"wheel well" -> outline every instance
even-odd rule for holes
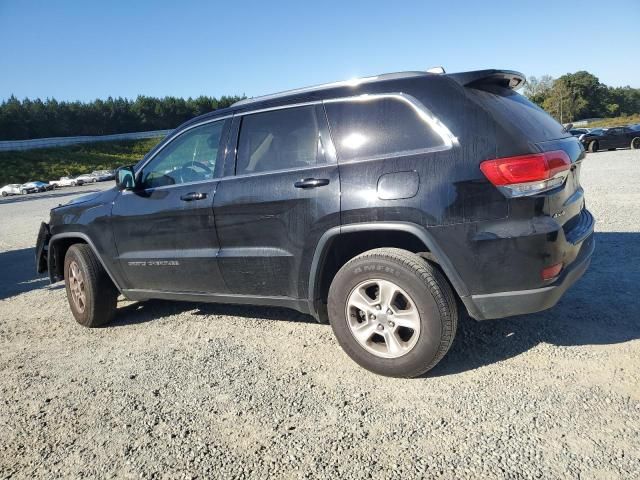
[[[435,264],[439,267],[437,259],[428,248],[417,236],[405,231],[383,230],[381,231],[367,231],[344,233],[335,237],[328,246],[324,259],[319,266],[318,282],[314,293],[316,310],[319,314],[321,321],[326,321],[326,306],[329,288],[334,277],[340,268],[350,260],[360,254],[376,248],[391,247],[400,248],[419,255]]]
[[[87,242],[83,239],[79,237],[67,237],[56,240],[54,244],[49,246],[49,255],[51,255],[51,264],[50,276],[53,281],[59,281],[64,279],[64,260],[67,252],[70,247],[75,244],[86,244]]]

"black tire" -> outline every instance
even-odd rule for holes
[[[86,244],[75,244],[70,247],[65,256],[64,269],[65,284],[67,297],[73,316],[79,324],[88,327],[98,327],[109,323],[115,314],[118,295],[118,291],[90,247]],[[74,264],[82,276],[83,284],[84,301],[80,303],[75,299],[73,291],[74,287],[72,269]]]
[[[636,137],[634,138],[633,138],[630,144],[631,149],[638,150],[640,149],[640,137]]]
[[[598,142],[594,140],[595,141],[591,141],[588,146],[588,150],[590,153],[594,153],[598,151],[599,146]]]
[[[8,196],[8,194],[5,190],[4,192],[3,190],[2,195],[4,197]]]
[[[23,189],[22,191],[21,189],[21,194],[23,195],[27,195],[28,193],[28,191]]]
[[[408,251],[395,248],[382,248],[368,251],[350,260],[338,272],[331,283],[328,299],[328,312],[331,325],[338,342],[347,354],[362,367],[375,373],[387,376],[411,378],[421,375],[431,369],[445,356],[453,341],[457,327],[458,315],[456,301],[451,287],[442,272],[422,258]],[[405,353],[394,358],[384,358],[369,351],[357,340],[352,332],[353,314],[348,319],[348,301],[356,287],[373,279],[380,279],[395,285],[405,292],[414,304],[419,316],[420,333],[413,347]]]

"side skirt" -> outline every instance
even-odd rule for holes
[[[186,292],[175,292],[152,290],[130,289],[125,289],[121,292],[126,298],[136,301],[143,301],[151,299],[158,299],[180,301],[211,303],[220,303],[244,305],[269,306],[289,308],[305,314],[310,314],[308,301],[287,297],[265,296],[231,295],[233,294],[217,294]]]

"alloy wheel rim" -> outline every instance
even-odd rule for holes
[[[363,348],[373,355],[384,358],[397,358],[407,354],[414,348],[420,335],[420,316],[415,303],[405,291],[393,282],[380,279],[371,279],[360,283],[351,291],[347,298],[345,314],[347,323],[354,338]]]
[[[76,261],[72,261],[69,266],[69,286],[73,302],[75,306],[80,312],[84,312],[86,305],[86,301],[85,284],[81,269],[80,268]]]

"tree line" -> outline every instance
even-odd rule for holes
[[[21,101],[13,95],[0,103],[0,140],[17,140],[39,138],[87,135],[102,135],[133,132],[172,129],[187,120],[196,116],[229,106],[244,97],[234,96],[223,96],[219,98],[204,96],[186,99],[173,97],[158,98],[146,96],[139,96],[134,100],[123,98],[109,98],[86,103],[77,101],[69,102],[52,99],[25,99]]]
[[[20,100],[12,96],[0,103],[0,140],[13,140],[84,135],[98,135],[170,129],[193,117],[229,106],[243,97],[235,96],[184,98],[170,97],[158,98],[140,95],[134,100],[110,97],[105,100],[96,100],[92,102],[59,102],[54,99],[28,99]],[[539,78],[530,77],[524,89],[524,94],[562,123],[572,122],[585,118],[626,116],[640,113],[640,89],[628,87],[612,87],[605,85],[594,75],[586,71],[566,74],[556,79],[546,75]]]
[[[537,78],[533,76],[529,78],[524,89],[524,94],[532,101],[541,107],[562,123],[566,123],[589,118],[602,118],[626,116],[640,113],[640,88],[624,87],[611,87],[601,83],[596,76],[586,71],[579,71],[574,73],[569,73],[555,79],[548,75]]]

